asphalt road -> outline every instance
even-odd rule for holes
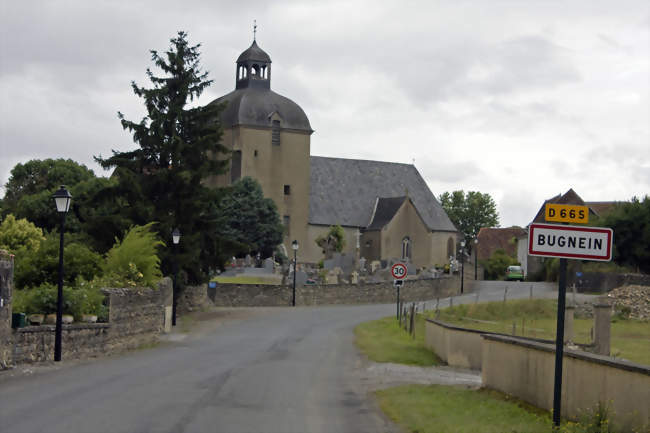
[[[0,431],[8,433],[145,432],[222,432],[333,433],[394,432],[397,428],[382,415],[361,379],[362,361],[353,343],[353,327],[361,322],[394,314],[395,305],[371,305],[256,309],[239,312],[240,318],[225,321],[219,326],[208,326],[188,336],[174,335],[172,341],[153,349],[136,351],[122,356],[84,362],[63,362],[53,367],[37,368],[33,374],[17,374],[0,376]],[[479,300],[502,299],[502,292],[481,293]],[[527,297],[529,287],[509,291],[509,297]],[[453,299],[455,303],[475,301],[475,294]],[[435,301],[429,301],[427,308],[433,307]],[[441,300],[441,306],[449,303]]]

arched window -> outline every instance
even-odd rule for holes
[[[408,236],[402,239],[402,260],[411,259],[411,253],[412,249],[411,242],[410,238]]]
[[[254,64],[251,68],[251,74],[253,77],[257,77],[259,70],[259,69],[258,65]]]

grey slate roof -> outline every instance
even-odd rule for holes
[[[371,222],[366,229],[369,230],[380,230],[390,222],[407,198],[405,195],[400,197],[382,198],[378,198],[376,202],[376,208]]]
[[[267,63],[271,63],[271,59],[269,55],[257,45],[256,41],[254,40],[250,47],[240,54],[237,60],[237,63],[248,61],[257,61]]]
[[[228,102],[220,117],[223,127],[230,127],[238,125],[265,127],[271,127],[270,116],[276,111],[282,119],[280,128],[313,132],[305,112],[295,102],[268,89],[252,88],[248,87],[235,90],[217,99],[211,103]]]
[[[370,223],[377,197],[383,198],[409,196],[429,229],[439,231],[456,231],[455,227],[414,166],[406,164],[376,161],[334,158],[311,156],[310,200],[309,207],[309,224],[330,225],[339,224],[343,226],[367,227]]]

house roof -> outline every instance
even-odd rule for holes
[[[477,236],[479,242],[476,246],[477,256],[479,260],[486,260],[498,249],[502,249],[512,256],[516,256],[517,252],[517,243],[513,239],[525,238],[527,234],[526,230],[520,227],[513,226],[509,228],[481,228]]]
[[[559,194],[549,199],[545,200],[532,222],[535,223],[542,223],[546,222],[545,217],[545,206],[547,203],[560,204],[567,204],[588,206],[590,209],[590,216],[598,216],[591,207],[586,204],[583,200],[573,189],[569,189],[565,194]]]
[[[382,206],[388,214],[393,199],[408,196],[419,213],[428,229],[438,231],[457,231],[455,227],[415,167],[408,164],[363,160],[311,156],[310,200],[309,207],[309,223],[319,225],[338,225],[356,227],[367,227],[371,225],[378,197],[383,199]]]
[[[597,216],[603,216],[612,210],[612,208],[621,202],[611,201],[600,201],[596,202],[584,202]]]

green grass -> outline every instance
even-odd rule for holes
[[[400,328],[398,322],[394,316],[360,324],[355,329],[355,341],[360,350],[371,360],[377,362],[387,362],[421,366],[439,365],[440,361],[434,353],[424,347],[424,320],[419,314],[416,318],[416,327],[415,338],[409,335],[404,329]]]
[[[232,277],[219,276],[213,278],[212,281],[217,281],[218,283],[229,284],[255,284],[278,285],[281,283],[281,276],[268,277],[252,276],[247,276],[240,275]]]
[[[556,326],[557,302],[553,300],[543,299],[535,300],[515,300],[504,302],[496,302],[461,305],[440,310],[439,319],[447,323],[457,325],[462,327],[506,334],[513,334],[513,323],[515,335],[552,340],[555,340]],[[650,365],[650,322],[630,319],[626,320],[615,317],[612,321],[611,334],[611,354],[617,357],[643,364]],[[574,343],[591,344],[591,329],[593,325],[593,319],[574,319]],[[434,317],[434,312],[429,312],[427,317]]]
[[[548,433],[552,431],[552,421],[549,412],[543,411],[528,404],[499,392],[485,389],[475,390],[457,386],[429,385],[405,385],[375,392],[381,409],[394,421],[411,433]],[[591,416],[579,422],[566,422],[561,425],[560,433],[615,433],[606,426],[596,427],[597,416]]]

